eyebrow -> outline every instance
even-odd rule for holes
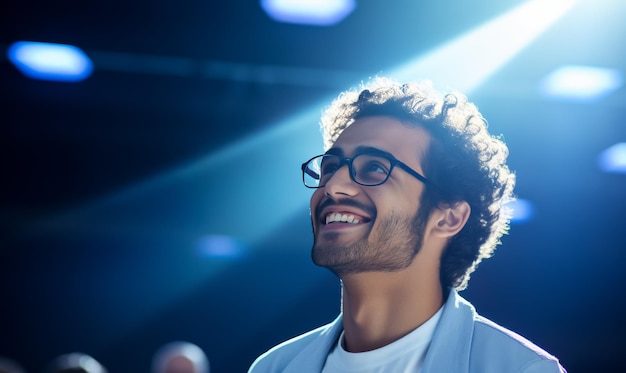
[[[362,154],[374,155],[381,156],[393,159],[397,159],[392,154],[388,152],[378,148],[369,146],[360,146],[355,149],[354,156]],[[344,151],[340,148],[331,148],[324,154],[335,155],[344,157]]]

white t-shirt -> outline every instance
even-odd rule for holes
[[[344,333],[342,332],[338,341],[327,357],[322,373],[348,372],[359,373],[405,372],[419,372],[424,362],[433,334],[442,312],[442,308],[426,322],[402,338],[378,349],[366,352],[354,353],[345,351],[343,347]]]

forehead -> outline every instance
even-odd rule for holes
[[[408,126],[397,119],[392,117],[382,116],[373,116],[358,119],[343,131],[334,144],[332,149],[340,150],[345,156],[351,157],[356,149],[363,146],[378,148],[392,154],[398,159],[408,164],[419,165],[421,160],[426,152],[430,141],[430,136],[427,131],[420,126]]]

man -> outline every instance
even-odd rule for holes
[[[470,274],[482,259],[491,256],[511,217],[502,205],[511,200],[515,179],[505,163],[509,148],[487,132],[486,122],[473,104],[460,94],[441,95],[428,84],[401,84],[379,77],[358,91],[349,91],[340,95],[323,114],[322,124],[326,153],[304,163],[302,167],[305,186],[315,188],[310,204],[314,241],[312,257],[315,264],[328,268],[340,278],[342,285],[342,312],[334,322],[278,345],[258,358],[250,368],[250,372],[422,372],[426,373],[471,372],[564,372],[557,359],[522,337],[478,315],[470,303],[456,293],[465,288]]]

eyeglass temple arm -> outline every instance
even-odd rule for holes
[[[423,176],[404,164],[402,162],[398,161],[398,166],[399,166],[403,169],[410,174],[415,177],[422,182],[426,184],[430,182]]]
[[[320,175],[311,169],[307,167],[307,164],[303,164],[302,167],[302,171],[312,177],[316,180],[320,180]]]

